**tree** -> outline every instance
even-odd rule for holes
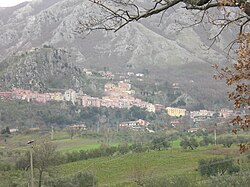
[[[71,141],[73,138],[75,134],[76,136],[77,130],[77,129],[71,127],[67,127],[66,130],[66,132],[70,135]]]
[[[210,176],[223,175],[227,172],[230,174],[235,173],[233,172],[237,172],[241,169],[239,167],[234,165],[233,162],[233,160],[227,157],[225,158],[221,158],[203,159],[199,160],[198,165],[199,163],[198,169],[201,175],[204,176]]]
[[[6,128],[1,130],[1,134],[3,134],[7,135],[11,134],[10,131],[9,127],[7,126]]]
[[[208,146],[208,145],[213,143],[213,139],[212,138],[208,136],[204,136],[202,140],[199,142],[200,146]]]
[[[234,102],[234,108],[236,109],[240,109],[244,108],[248,109],[250,105],[250,87],[249,83],[250,79],[250,33],[241,33],[238,42],[240,47],[239,48],[237,52],[238,56],[238,60],[229,67],[227,67],[219,69],[219,66],[215,65],[216,70],[217,68],[218,74],[214,78],[225,79],[228,86],[235,86],[234,90],[230,92],[228,92],[228,98]],[[232,121],[234,125],[239,125],[240,128],[244,130],[244,129],[248,129],[250,122],[250,114],[248,113],[246,114],[241,116],[239,115],[235,118]],[[234,132],[236,133],[239,129],[234,128]]]
[[[75,175],[72,177],[64,177],[52,178],[44,182],[47,187],[90,187],[97,186],[97,181],[96,177],[92,174],[88,172],[84,171],[85,172],[80,172]]]
[[[92,187],[97,185],[97,180],[95,176],[90,173],[86,172],[81,172],[79,173],[75,176],[74,177],[72,180],[72,183],[75,185],[73,186],[82,187]]]
[[[162,148],[165,149],[170,147],[170,142],[164,137],[157,137],[159,138],[155,138],[153,139],[151,145],[152,143],[152,148],[155,150],[159,150],[159,152]]]
[[[129,149],[136,153],[139,153],[144,152],[147,150],[145,149],[147,148],[143,147],[142,143],[135,143],[131,145],[130,144]]]
[[[217,1],[209,0],[152,0],[146,3],[140,1],[122,0],[88,0],[99,9],[101,10],[101,14],[95,15],[91,19],[84,22],[80,20],[81,27],[79,28],[79,32],[97,30],[101,29],[117,31],[132,22],[147,18],[151,16],[156,14],[160,14],[164,15],[164,13],[172,8],[176,5],[186,4],[182,8],[189,10],[203,11],[202,15],[201,20],[197,20],[194,24],[200,23],[204,20],[206,15],[204,12],[214,8],[234,7],[236,12],[238,16],[231,18],[228,16],[224,17],[224,19],[210,20],[208,15],[208,20],[221,27],[218,35],[220,35],[226,27],[234,22],[241,22],[240,27],[240,33],[244,30],[245,25],[250,21],[249,17],[250,15],[250,2],[247,0],[237,0],[233,1],[229,0],[221,0]],[[239,13],[238,9],[242,10],[243,14]],[[229,13],[226,11],[225,15]]]
[[[180,145],[183,149],[188,149],[188,148],[192,150],[193,150],[199,146],[199,145],[196,139],[192,137],[191,138],[185,137],[181,140]]]
[[[57,159],[56,146],[50,142],[44,141],[43,142],[37,143],[33,148],[33,162],[34,168],[38,169],[39,173],[39,175],[38,186],[41,187],[42,183],[42,176],[43,172],[47,170],[49,166],[51,166],[57,163]]]
[[[237,141],[234,137],[230,136],[225,136],[227,137],[222,137],[218,138],[217,142],[219,143],[217,144],[222,144],[224,147],[229,148],[233,145],[232,144],[237,142]]]
[[[45,141],[41,141],[41,142],[35,144],[35,145],[29,148],[31,149],[30,151],[32,151],[33,167],[37,169],[39,174],[38,185],[40,187],[41,187],[42,183],[42,176],[45,170],[46,171],[50,165],[51,166],[52,166],[62,161],[62,159],[61,155],[56,152],[56,146],[50,142]],[[16,167],[17,169],[26,170],[30,167],[30,157],[31,155],[29,151],[28,150],[23,156],[19,157],[17,161],[16,162]]]

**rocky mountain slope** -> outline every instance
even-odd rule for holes
[[[210,85],[212,74],[208,74],[212,69],[207,70],[211,64],[225,62],[226,60],[224,49],[228,41],[228,37],[232,35],[230,29],[226,35],[222,37],[219,43],[215,43],[210,50],[206,50],[212,42],[207,39],[214,34],[214,29],[212,26],[206,27],[202,26],[190,27],[183,29],[182,26],[187,26],[192,24],[197,17],[187,13],[182,9],[178,8],[164,15],[163,19],[159,16],[153,16],[149,19],[138,23],[134,23],[127,26],[115,33],[103,31],[94,32],[89,35],[80,34],[76,32],[79,26],[79,20],[83,21],[90,18],[93,14],[98,14],[99,9],[95,9],[88,0],[33,0],[32,2],[24,3],[14,7],[0,9],[0,60],[4,65],[13,63],[14,70],[6,68],[7,72],[0,70],[0,74],[5,76],[4,81],[9,84],[18,84],[21,79],[20,85],[25,83],[26,77],[16,80],[15,73],[22,71],[27,71],[25,76],[32,76],[33,73],[36,78],[36,85],[39,81],[39,77],[45,77],[43,82],[47,84],[50,80],[54,65],[57,60],[54,52],[49,52],[43,53],[48,49],[42,49],[42,53],[40,56],[40,51],[30,52],[26,56],[25,52],[46,46],[51,46],[60,53],[61,50],[73,57],[68,61],[78,68],[88,68],[102,71],[104,67],[112,71],[117,72],[117,71],[126,73],[128,71],[143,72],[146,68],[153,80],[166,80],[171,83],[180,82],[185,86],[185,91],[190,90],[191,84],[196,83],[197,91],[206,93],[204,83],[200,80],[208,80],[209,88],[214,86]],[[39,74],[27,70],[32,67],[38,67],[36,61],[43,63],[44,70],[39,71]],[[188,70],[187,64],[192,64],[191,69],[196,70],[193,64],[207,64],[202,68],[198,68],[199,73]],[[65,60],[60,60],[56,73],[63,66]],[[45,65],[45,58],[52,59],[49,66]],[[74,87],[77,86],[78,79],[74,80],[72,77]],[[61,58],[66,59],[71,58],[66,55]],[[218,85],[211,89],[213,90],[218,89]],[[23,57],[18,55],[21,50]],[[24,84],[30,84],[30,80]],[[30,59],[28,64],[26,59]],[[220,89],[225,89],[221,85]],[[31,75],[27,75],[28,71]]]
[[[184,25],[192,24],[196,18],[186,13],[181,9],[171,12],[164,17],[163,21],[159,24],[159,17],[155,16],[144,22],[131,24],[116,33],[101,31],[103,32],[96,32],[82,39],[82,36],[76,33],[78,26],[79,20],[89,19],[90,15],[99,12],[86,0],[38,0],[28,3],[23,3],[18,6],[10,8],[0,9],[0,59],[4,59],[7,56],[21,50],[28,50],[34,47],[39,47],[45,44],[60,48],[64,48],[78,56],[76,63],[97,66],[104,64],[111,64],[120,67],[126,64],[135,64],[136,68],[140,64],[181,64],[189,62],[207,62],[220,61],[224,59],[221,48],[216,45],[210,50],[206,51],[205,49],[209,44],[206,39],[210,32],[205,37],[202,27],[197,27],[180,30],[180,25]],[[224,42],[222,37],[220,44]]]
[[[27,52],[20,52],[17,54],[7,58],[0,63],[0,85],[2,85],[1,90],[7,90],[13,87],[28,89],[44,92],[50,90],[50,91],[57,90],[63,91],[70,88],[92,95],[98,95],[102,94],[104,85],[103,81],[97,80],[93,77],[91,79],[84,73],[82,69],[77,67],[73,65],[74,59],[69,53],[62,49],[56,49],[52,47],[46,46],[42,48],[36,48]]]

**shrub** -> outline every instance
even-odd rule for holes
[[[201,175],[204,176],[211,176],[224,175],[227,171],[230,175],[231,174],[235,172],[239,172],[240,168],[239,167],[234,165],[233,162],[233,160],[227,157],[225,158],[221,158],[203,159],[199,160],[198,165],[199,163],[198,169]]]
[[[221,144],[225,147],[229,148],[233,145],[232,144],[237,142],[235,138],[231,136],[225,136],[227,137],[222,137],[218,138],[217,143],[220,144]]]
[[[188,148],[192,150],[198,147],[199,145],[196,139],[192,137],[191,138],[185,137],[184,137],[180,143],[180,146],[184,149],[188,149]]]
[[[89,187],[96,186],[97,184],[97,180],[95,176],[88,172],[81,172],[79,173],[73,177],[72,182],[75,185],[73,186],[82,187]]]
[[[208,146],[208,145],[213,143],[213,141],[211,137],[205,136],[204,135],[203,140],[202,139],[199,143],[200,146]]]

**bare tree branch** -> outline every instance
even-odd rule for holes
[[[108,30],[112,30],[116,31],[120,29],[131,22],[140,20],[157,14],[166,12],[170,8],[171,8],[180,3],[185,3],[186,5],[184,8],[188,10],[197,10],[204,11],[208,10],[212,8],[223,7],[236,7],[242,10],[246,15],[249,20],[250,10],[250,2],[247,0],[221,0],[217,1],[213,0],[153,0],[149,2],[152,4],[152,8],[142,8],[141,4],[135,1],[129,0],[88,0],[92,3],[101,9],[105,12],[106,16],[104,15],[100,20],[94,19],[87,24],[82,23],[81,26],[85,27],[86,30],[97,30],[101,29]],[[240,30],[242,31],[243,27],[249,22],[245,21]]]

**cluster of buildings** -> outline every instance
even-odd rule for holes
[[[88,106],[99,107],[124,108],[130,109],[133,105],[141,108],[145,108],[147,111],[152,112],[166,110],[167,114],[172,117],[178,117],[189,116],[195,122],[205,121],[215,116],[220,117],[227,118],[234,115],[234,111],[227,109],[222,109],[218,112],[205,110],[195,111],[189,112],[185,109],[173,107],[169,107],[165,108],[165,106],[160,104],[153,104],[134,97],[135,90],[132,90],[131,84],[123,81],[120,81],[118,84],[108,83],[104,86],[104,90],[105,96],[101,97],[103,98],[94,97],[81,93],[77,93],[75,90],[71,89],[66,90],[64,93],[59,92],[47,93],[40,93],[36,91],[26,90],[18,88],[13,88],[12,92],[0,92],[0,99],[13,99],[24,100],[28,102],[32,102],[45,103],[51,101],[55,101],[59,102],[61,101],[70,102],[74,105],[80,105],[84,107],[90,107]]]
[[[135,92],[131,87],[131,84],[121,81],[118,84],[108,83],[104,86],[104,90],[105,96],[101,98],[89,96],[87,95],[78,96],[78,99],[80,99],[82,107],[86,107],[91,106],[97,107],[101,107],[122,108],[126,108],[128,109],[132,107],[132,106],[136,106],[141,108],[145,108],[147,111],[152,112],[157,112],[155,111],[159,108],[158,106],[148,102],[146,102],[133,96]]]
[[[84,107],[92,106],[95,107],[101,107],[124,108],[129,108],[133,106],[138,106],[136,107],[144,108],[150,112],[155,112],[165,107],[159,104],[155,105],[151,103],[143,101],[143,100],[133,97],[133,94],[136,92],[131,88],[131,84],[121,81],[118,84],[108,83],[105,85],[104,90],[105,96],[101,98],[95,97],[90,96],[82,93],[77,93],[75,90],[71,89],[66,90],[64,93],[59,92],[47,93],[40,93],[36,91],[20,89],[21,88],[13,88],[13,92],[0,92],[0,99],[11,99],[24,100],[28,102],[46,103],[50,101],[56,101],[58,102],[63,101],[70,102],[74,105],[78,104]]]
[[[224,108],[219,111],[200,110],[198,111],[190,111],[190,112],[185,109],[180,108],[168,107],[166,109],[167,114],[172,117],[178,117],[189,116],[193,121],[194,122],[199,122],[208,120],[214,117],[228,118],[229,117],[236,115],[236,114],[234,111],[227,108]],[[244,111],[240,112],[243,114],[244,114]]]

